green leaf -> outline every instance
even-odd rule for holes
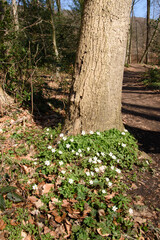
[[[2,195],[0,195],[0,208],[1,210],[5,210],[5,203],[4,199]]]
[[[16,187],[11,186],[8,186],[0,188],[0,192],[1,194],[5,194],[16,190]]]
[[[12,201],[16,203],[23,201],[24,201],[24,199],[16,193],[15,192],[11,192],[7,194],[7,198]]]

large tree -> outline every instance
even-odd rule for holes
[[[75,65],[75,73],[70,98],[70,105],[68,121],[66,125],[69,134],[75,134],[79,133],[83,130],[87,132],[99,130],[101,131],[113,128],[122,129],[123,127],[121,116],[121,100],[122,84],[126,47],[127,33],[129,26],[129,19],[131,3],[131,0],[86,0],[85,2],[82,23],[81,33],[77,57]]]

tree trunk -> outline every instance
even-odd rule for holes
[[[15,31],[18,32],[19,31],[19,27],[18,12],[16,0],[12,0],[12,8],[14,23],[15,27]]]
[[[123,129],[122,119],[121,118],[121,97],[122,85],[126,47],[127,33],[129,26],[129,17],[131,4],[131,0],[87,0],[85,3],[84,10],[81,33],[78,52],[75,67],[75,74],[71,91],[69,115],[68,120],[66,123],[68,134],[75,134],[79,133],[83,130],[87,132],[99,130],[102,131],[113,128]]]
[[[146,51],[147,49],[149,44],[150,29],[150,0],[147,0],[147,29],[146,44]],[[148,52],[147,50],[146,56],[146,64],[148,64]]]
[[[61,4],[60,0],[56,0],[56,3],[59,16],[61,15]]]

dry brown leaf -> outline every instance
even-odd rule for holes
[[[110,235],[110,234],[107,233],[103,234],[101,232],[101,228],[98,228],[97,230],[98,234],[104,237],[106,237]]]
[[[0,240],[6,240],[4,231],[2,232],[0,232]]]
[[[27,235],[27,237],[23,240],[32,240],[32,239],[31,235]]]
[[[138,188],[136,184],[132,183],[131,188],[136,189]]]
[[[0,219],[0,230],[3,230],[6,226],[6,224],[3,219]]]
[[[51,229],[45,226],[44,229],[44,234],[50,233],[51,231]]]
[[[54,184],[48,183],[50,184],[46,184],[43,186],[42,193],[42,194],[46,194],[47,193],[52,189],[54,189]]]
[[[60,223],[65,219],[67,214],[64,212],[62,216],[59,216],[55,217],[55,221],[59,223]]]
[[[33,203],[37,201],[39,201],[37,200],[39,199],[34,196],[28,196],[28,200]]]
[[[28,220],[28,221],[30,224],[34,224],[34,221],[31,215],[29,215]]]
[[[62,205],[64,207],[68,207],[70,204],[70,202],[64,199]]]
[[[68,234],[64,236],[64,239],[68,238],[71,234],[71,226],[70,221],[68,225],[66,220],[65,226],[67,233]]]
[[[13,219],[11,219],[10,224],[13,226],[17,226],[19,224]]]
[[[34,204],[36,207],[37,208],[41,208],[44,204],[40,199],[36,202],[34,202]]]
[[[142,224],[146,222],[146,219],[144,219],[140,217],[136,217],[135,219],[134,217],[134,222],[138,222],[138,223]]]
[[[100,209],[98,210],[99,216],[105,216],[106,214],[104,210],[105,209]]]
[[[113,192],[113,193],[110,194],[105,196],[105,199],[108,200],[112,199],[112,198],[117,194]]]

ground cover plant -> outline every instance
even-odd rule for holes
[[[146,223],[141,223],[138,228],[135,228],[134,217],[134,208],[131,197],[127,193],[127,189],[131,188],[129,179],[136,179],[134,170],[137,168],[142,171],[149,167],[149,162],[143,159],[139,160],[139,152],[136,141],[126,129],[122,132],[115,129],[103,132],[92,132],[92,129],[86,134],[83,130],[80,135],[67,137],[61,130],[60,126],[56,128],[40,128],[29,121],[18,123],[14,113],[14,118],[6,120],[6,123],[1,130],[1,142],[3,146],[1,156],[0,203],[1,210],[0,213],[0,235],[2,239],[16,240],[23,239],[49,240],[50,239],[139,239],[148,228]]]
[[[147,71],[149,72],[146,72],[144,78],[143,83],[148,87],[155,89],[160,89],[160,69],[156,68],[152,68]]]

